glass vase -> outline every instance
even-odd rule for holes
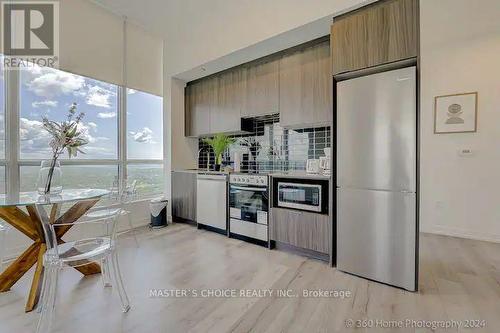
[[[40,195],[56,195],[61,193],[63,188],[62,185],[62,172],[60,162],[51,160],[46,160],[41,162],[37,183],[37,190]]]

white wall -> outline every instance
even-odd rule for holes
[[[421,104],[422,135],[421,150],[421,230],[425,231],[487,240],[500,241],[500,60],[500,1],[496,0],[421,0],[421,77],[422,81]],[[433,96],[478,91],[478,133],[434,135],[433,130]],[[458,150],[462,148],[471,148],[475,154],[470,157],[459,157]]]
[[[164,135],[165,158],[164,163],[165,178],[166,176],[165,189],[166,193],[171,193],[171,171],[178,169],[197,168],[196,160],[198,145],[197,139],[189,138],[184,138],[184,92],[185,82],[181,80],[165,76],[164,81],[164,96],[163,100],[164,108],[164,128],[168,130],[163,132],[168,134]],[[169,218],[171,218],[171,207],[169,204]],[[169,51],[166,45],[164,53]]]

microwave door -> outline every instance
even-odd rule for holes
[[[305,201],[306,200],[305,196],[305,191],[303,190],[295,189],[285,188],[283,189],[282,189],[281,193],[283,193],[283,200],[289,202],[300,203]]]
[[[283,183],[278,185],[278,206],[308,211],[321,212],[322,208],[321,193],[321,187],[316,185]]]

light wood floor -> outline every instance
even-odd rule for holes
[[[117,295],[109,288],[103,289],[99,277],[82,278],[76,271],[69,269],[63,271],[58,295],[57,332],[219,332],[349,332],[345,325],[346,320],[372,319],[374,323],[366,322],[368,326],[396,321],[409,319],[446,321],[485,320],[487,327],[483,329],[436,329],[435,332],[500,332],[500,244],[496,244],[425,234],[421,235],[420,293],[411,293],[348,275],[317,261],[278,251],[274,251],[197,229],[187,225],[177,224],[158,231],[142,230],[140,238],[141,246],[137,249],[131,239],[122,239],[120,261],[132,305],[131,312],[121,314]],[[353,295],[349,298],[284,298],[274,297],[250,298],[151,298],[148,291],[152,289],[198,289],[216,288],[237,289],[290,289],[299,294],[304,289],[350,290]],[[27,275],[9,292],[0,295],[0,332],[33,332],[38,315],[34,313],[25,314],[23,309],[31,275]],[[404,328],[400,329],[374,327],[354,330],[360,332],[432,332],[432,329]]]

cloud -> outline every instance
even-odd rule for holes
[[[36,120],[31,120],[20,117],[20,130],[21,152],[24,158],[46,158],[50,156],[51,151],[49,144],[51,137],[47,131],[43,127],[43,122]],[[110,139],[106,137],[95,137],[90,134],[88,130],[98,127],[95,123],[90,122],[88,123],[80,123],[79,128],[83,133],[83,137],[90,143],[81,148],[88,154],[93,153],[95,157],[107,157],[115,154],[109,148],[97,146],[98,143],[104,141],[109,141]]]
[[[116,86],[107,83],[85,78],[77,75],[50,68],[44,68],[35,66],[22,72],[22,81],[28,90],[39,96],[49,99],[62,95],[72,95],[76,97],[80,97],[85,98],[86,104],[97,107],[107,108],[111,108],[113,104],[111,99],[116,96]],[[41,105],[34,104],[33,107],[37,107]]]
[[[57,107],[58,105],[58,101],[46,100],[44,101],[38,101],[32,102],[32,106],[33,108],[46,107]]]
[[[110,98],[111,98],[113,94],[114,93],[97,85],[95,86],[90,86],[88,90],[86,101],[87,104],[99,107],[106,108],[110,108],[111,106]]]
[[[137,91],[131,88],[128,88],[127,90],[127,94],[130,95],[135,94]]]
[[[65,95],[75,93],[83,88],[85,82],[84,78],[73,74],[55,70],[55,69],[35,67],[23,72],[27,77],[27,82],[25,83],[29,90],[38,96],[49,98],[61,95]]]
[[[94,132],[98,130],[97,129],[98,125],[94,122],[88,122],[88,124],[87,124],[89,128],[93,130]]]
[[[36,156],[47,156],[50,154],[51,150],[49,146],[50,136],[48,132],[43,129],[43,125],[41,121],[27,119],[20,117],[20,130],[21,152],[24,154],[36,154]]]
[[[116,112],[99,112],[97,115],[98,118],[102,119],[106,119],[115,118],[117,116]]]
[[[153,136],[153,131],[147,127],[145,127],[141,130],[136,132],[132,131],[129,132],[129,136],[135,141],[141,143],[154,143]]]

